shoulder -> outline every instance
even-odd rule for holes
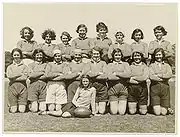
[[[141,45],[146,46],[148,46],[148,44],[142,41],[141,44]]]
[[[129,63],[123,61],[122,64],[125,66],[129,66]]]
[[[100,63],[103,65],[107,65],[106,62],[101,60]]]
[[[35,66],[35,62],[33,62],[29,64],[28,67],[34,67]]]
[[[108,63],[107,67],[108,65],[108,67],[113,66],[113,63]]]
[[[15,65],[11,64],[6,68],[9,69],[13,67]]]
[[[95,93],[96,89],[95,87],[91,87],[90,89],[93,93],[94,91]]]
[[[169,45],[171,43],[169,41],[165,40],[163,42]]]

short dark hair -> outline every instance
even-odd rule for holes
[[[30,27],[26,26],[27,27],[23,27],[20,32],[21,38],[24,39],[24,30],[27,29],[29,31],[30,35],[30,39],[32,39],[34,35],[34,32]]]
[[[82,80],[83,78],[87,78],[89,81],[88,89],[89,88],[93,87],[92,86],[92,84],[90,76],[87,74],[83,74],[81,77],[80,83],[79,87],[82,88],[83,88]]]
[[[62,41],[62,36],[65,35],[66,37],[67,35],[69,42],[72,38],[68,32],[64,31],[64,33],[63,31],[60,37]]]
[[[23,55],[21,49],[17,48],[14,48],[11,53],[11,57],[13,58],[14,51],[15,52],[19,52],[21,60],[23,57]]]
[[[122,61],[123,55],[121,49],[117,48],[115,48],[112,53],[111,56],[112,54],[112,58],[114,61],[114,57],[115,53],[120,52],[121,54],[121,59]]]
[[[145,60],[143,53],[142,53],[138,51],[134,51],[132,54],[132,62],[134,62],[134,57],[135,53],[136,53],[140,54],[141,58],[141,61],[144,62]]]
[[[126,36],[122,33],[124,32],[118,31],[117,31],[115,35],[116,38],[117,34],[121,33],[120,34],[124,37],[123,38]]]
[[[100,22],[96,25],[96,32],[99,32],[100,29],[103,28],[107,31],[105,32],[108,33],[108,27],[104,24],[106,23]]]
[[[163,56],[162,58],[163,62],[166,58],[164,50],[161,48],[157,48],[153,51],[155,52],[152,54],[152,62],[153,64],[156,60],[155,57],[156,53],[161,52]]]
[[[43,60],[44,62],[45,54],[43,50],[44,49],[39,48],[37,49],[35,49],[32,56],[35,61],[35,57],[37,53],[43,53]]]
[[[85,24],[82,24],[78,25],[78,26],[76,30],[77,33],[79,33],[79,29],[81,28],[85,28],[85,29],[87,33],[87,26]]]
[[[167,35],[167,32],[164,27],[159,25],[160,26],[156,26],[153,30],[155,32],[157,30],[161,30],[163,34],[163,36]]]
[[[42,33],[42,37],[45,41],[45,37],[47,36],[48,33],[50,35],[51,39],[52,40],[56,40],[56,35],[54,31],[55,30],[48,29],[46,30]]]
[[[141,39],[144,39],[144,37],[143,33],[141,29],[135,29],[132,34],[131,39],[134,39],[135,41],[135,37],[134,37],[136,33],[140,32],[141,34]]]
[[[100,53],[100,57],[101,57],[103,53],[102,48],[98,47],[100,46],[96,46],[94,47],[93,47],[89,53],[90,57],[92,57],[93,50],[95,50],[99,52]]]

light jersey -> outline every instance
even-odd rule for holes
[[[140,42],[136,43],[138,42],[133,42],[131,45],[131,56],[133,52],[136,51],[143,53],[145,58],[149,57],[148,56],[148,45],[145,43],[141,41]]]
[[[57,45],[50,43],[52,44],[41,43],[43,44],[39,44],[38,47],[39,48],[41,48],[47,56],[52,57],[53,57],[53,51],[55,50],[56,46]]]
[[[95,93],[96,89],[93,87],[92,87],[88,89],[86,89],[78,87],[76,91],[75,96],[77,95],[78,96],[77,100],[76,100],[79,107],[85,107],[90,108],[91,101],[93,98],[93,94]]]
[[[63,55],[67,55],[72,56],[73,54],[73,47],[72,46],[68,44],[69,45],[66,45],[62,43],[58,44],[57,44],[55,48],[56,49],[62,50],[61,51],[62,56]]]
[[[119,63],[114,61],[112,62],[114,63],[109,63],[107,69],[110,74],[116,72],[122,72],[126,71],[124,72],[128,71],[130,71],[125,68],[129,68],[129,64],[126,62],[124,62],[120,61]]]
[[[20,40],[19,42],[18,40],[17,47],[17,48],[21,49],[22,52],[33,52],[37,47],[37,42],[36,41],[32,41]]]
[[[170,56],[174,53],[173,52],[172,46],[170,42],[162,39],[161,41],[155,40],[150,42],[148,51],[150,54],[154,54],[153,53],[156,48],[160,48],[164,49],[166,56]]]

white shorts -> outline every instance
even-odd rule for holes
[[[57,82],[49,81],[47,84],[47,88],[46,103],[49,104],[53,103],[58,104],[66,104],[67,102],[67,94],[65,89],[65,85],[64,82]]]

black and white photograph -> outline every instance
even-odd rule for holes
[[[100,133],[105,134],[109,133],[122,134],[168,134],[173,135],[177,134],[177,103],[178,99],[177,94],[177,59],[178,33],[178,3],[150,3],[132,2],[124,3],[120,2],[108,3],[104,2],[92,3],[73,2],[65,3],[61,2],[53,3],[22,3],[2,3],[3,11],[3,70],[2,74],[3,80],[2,93],[3,133],[10,133]]]

